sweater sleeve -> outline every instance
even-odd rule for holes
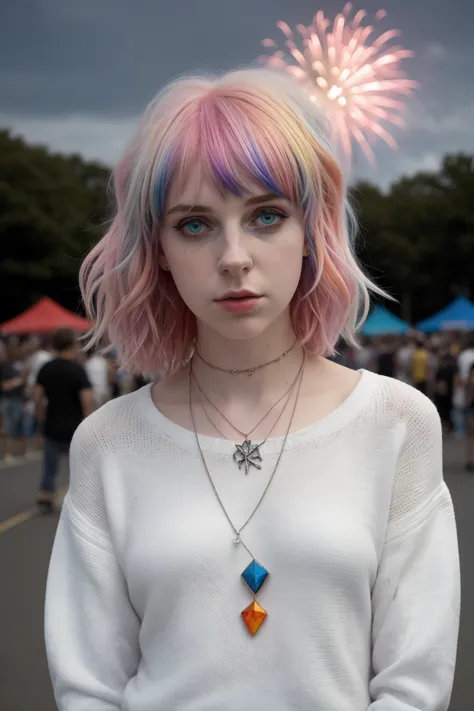
[[[460,611],[460,577],[456,528],[451,497],[442,476],[442,438],[439,417],[431,402],[417,393],[412,399],[406,427],[406,438],[399,458],[392,494],[392,501],[386,537],[372,598],[373,610],[372,655],[373,678],[370,683],[371,711],[446,711],[449,705],[454,675]]]
[[[126,584],[115,554],[106,516],[102,486],[100,481],[98,449],[94,434],[94,414],[80,425],[72,442],[70,457],[70,486],[63,508],[54,543],[47,582],[45,618],[45,637],[48,660],[58,711],[117,711],[121,708],[122,696],[128,681],[135,675],[139,659],[138,635],[139,623],[129,600]]]

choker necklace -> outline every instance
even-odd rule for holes
[[[255,558],[241,538],[241,533],[253,517],[260,506],[273,480],[283,454],[293,421],[299,397],[301,385],[304,373],[304,355],[303,358],[303,365],[296,391],[296,395],[289,422],[278,457],[268,483],[261,497],[253,511],[245,523],[238,530],[234,525],[222,502],[209,470],[200,442],[194,418],[192,395],[192,369],[189,370],[189,401],[190,415],[200,457],[205,471],[221,508],[236,536],[233,540],[234,544],[242,544],[245,549],[252,559],[250,563],[241,575],[254,595],[254,601],[240,613],[251,635],[255,635],[267,617],[267,613],[257,600],[257,595],[270,574]]]
[[[247,373],[250,378],[254,372],[268,366],[281,360],[293,350],[299,341],[295,341],[295,343],[287,350],[274,359],[257,366],[245,369],[228,369],[222,368],[211,363],[204,359],[202,355],[195,348],[195,355],[206,365],[212,369],[222,372],[234,375]]]
[[[232,456],[240,471],[243,465],[247,475],[251,466],[261,471],[261,463],[263,460],[260,449],[268,439],[281,418],[291,397],[291,395],[297,383],[303,368],[304,360],[304,356],[302,362],[295,378],[288,389],[284,393],[270,408],[256,424],[251,430],[245,433],[235,426],[227,417],[212,401],[203,390],[194,374],[191,361],[190,368],[191,376],[196,386],[201,394],[213,409],[215,409],[230,426],[243,437],[243,441],[240,445],[237,442]],[[285,397],[287,400],[279,415],[264,440],[258,443],[253,442],[249,439],[251,435],[257,428],[280,403]],[[211,424],[224,439],[228,439],[215,424],[203,406],[201,405],[204,413]]]

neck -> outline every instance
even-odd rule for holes
[[[56,352],[56,357],[60,358],[73,360],[76,356],[76,355],[75,351],[71,351],[67,350],[68,351],[61,351]]]
[[[279,328],[275,324],[273,328],[253,338],[242,340],[227,339],[216,333],[209,333],[204,329],[200,329],[196,349],[203,359],[219,369],[210,367],[198,356],[193,357],[193,373],[206,393],[223,402],[242,399],[248,402],[257,402],[271,396],[294,378],[302,360],[302,349],[298,344],[293,348],[295,341],[295,335],[291,327]],[[288,351],[282,359],[260,368],[257,367],[277,358]],[[257,369],[251,373],[241,372],[233,374],[232,370],[241,371],[253,368]]]

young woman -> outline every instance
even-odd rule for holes
[[[97,324],[92,343],[112,343],[124,368],[151,377],[152,383],[101,408],[79,427],[71,449],[71,481],[53,551],[47,593],[45,641],[59,710],[198,711],[310,711],[447,710],[454,672],[459,612],[458,553],[452,503],[442,475],[441,426],[434,406],[420,392],[389,378],[345,368],[328,360],[340,335],[352,343],[358,314],[366,315],[371,285],[354,260],[344,182],[318,109],[290,80],[262,70],[242,70],[215,79],[189,78],[169,85],[150,106],[115,174],[116,214],[109,231],[86,259],[81,276],[85,301]]]

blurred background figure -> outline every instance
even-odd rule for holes
[[[467,421],[467,416],[470,408],[469,399],[471,396],[471,370],[474,363],[474,334],[471,333],[466,335],[464,340],[454,341],[451,347],[451,352],[455,354],[454,357],[456,364],[456,373],[453,397],[453,428],[455,433],[458,437],[462,437],[466,435]],[[468,437],[473,436],[468,434]]]
[[[458,367],[459,375],[463,383],[467,385],[470,380],[472,368],[474,364],[474,334],[470,333],[467,337],[464,346],[458,356]]]
[[[397,351],[396,362],[396,378],[408,384],[412,384],[412,371],[411,364],[415,348],[415,344],[413,336],[409,335],[407,336],[402,336],[400,340],[400,344]]]
[[[436,406],[442,422],[444,433],[449,435],[453,430],[453,397],[456,375],[456,362],[452,355],[447,351],[442,353],[435,377],[434,402]]]
[[[53,358],[52,345],[52,338],[50,334],[47,334],[38,339],[31,340],[32,348],[28,358],[28,370],[27,385],[32,388],[35,385],[37,376],[42,366]]]
[[[96,408],[100,407],[108,401],[111,397],[111,382],[113,371],[111,360],[99,352],[97,349],[91,348],[86,353],[86,359],[84,363],[85,370],[92,388]]]
[[[354,364],[356,369],[374,370],[376,355],[374,347],[371,341],[368,337],[362,335],[359,339],[360,348],[354,353]]]
[[[42,450],[42,435],[36,419],[36,408],[34,398],[34,389],[36,382],[37,376],[43,365],[51,360],[53,356],[52,351],[51,334],[47,334],[35,339],[35,337],[25,343],[25,347],[26,383],[24,413],[25,421],[24,426],[29,446],[32,452]]]
[[[25,387],[25,372],[21,362],[18,358],[18,345],[9,344],[0,351],[0,406],[2,418],[3,434],[3,459],[6,464],[14,461],[15,455],[22,456],[26,453],[26,439],[24,409]]]
[[[92,388],[83,365],[77,362],[79,350],[75,332],[69,329],[60,329],[53,335],[52,344],[54,357],[41,368],[37,376],[35,389],[36,414],[38,423],[42,426],[44,441],[43,470],[40,488],[37,499],[38,506],[45,511],[53,511],[56,486],[56,482],[61,456],[68,453],[70,444],[75,431],[83,419],[93,412],[95,405]]]
[[[413,352],[411,358],[411,381],[414,387],[426,395],[428,394],[428,390],[430,379],[430,375],[431,361],[430,354],[426,347],[422,338],[418,338]]]
[[[379,374],[388,377],[395,377],[396,371],[396,341],[392,336],[387,336],[380,339],[379,344],[378,351],[375,362],[375,371]]]
[[[465,465],[467,470],[474,473],[474,363],[471,367],[467,380],[466,393],[466,432]]]

